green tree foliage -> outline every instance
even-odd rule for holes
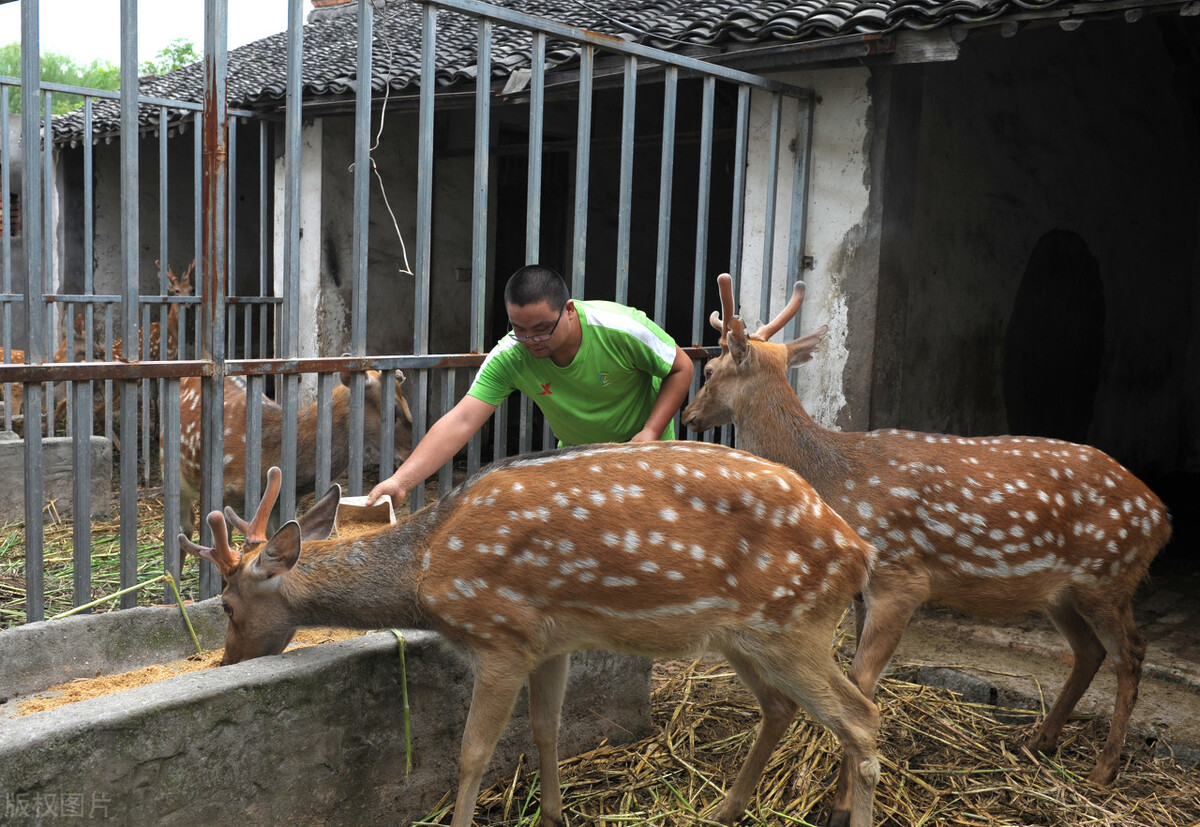
[[[92,89],[115,91],[120,88],[120,66],[101,60],[94,60],[87,64],[80,64],[68,56],[46,51],[40,59],[42,83],[55,83]],[[154,61],[143,62],[140,73],[160,75],[193,63],[200,59],[193,44],[185,38],[177,38],[159,52]],[[19,79],[21,74],[21,50],[19,41],[0,46],[0,75]],[[52,99],[52,112],[58,114],[76,109],[82,105],[82,98],[76,94],[54,93]],[[9,86],[10,112],[17,113],[21,111],[21,95],[19,86]]]
[[[140,68],[143,75],[161,75],[194,63],[200,60],[202,56],[197,52],[193,43],[185,38],[176,38],[167,46],[158,52],[155,61],[144,62]]]
[[[119,88],[119,67],[105,61],[97,60],[82,65],[67,56],[47,51],[40,59],[42,83],[54,83],[103,90],[115,90]],[[21,51],[19,42],[14,42],[0,47],[0,75],[19,79],[21,74]],[[82,103],[81,96],[55,92],[52,97],[52,113],[59,114],[78,108]],[[9,86],[10,112],[21,112],[20,86]]]

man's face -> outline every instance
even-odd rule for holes
[[[563,319],[571,314],[571,302],[569,301],[560,309],[555,309],[544,300],[531,304],[522,306],[506,304],[509,319],[510,333],[536,358],[546,358],[565,340],[570,323],[564,324]]]

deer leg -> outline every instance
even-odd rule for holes
[[[194,504],[199,500],[199,491],[190,485],[185,479],[181,479],[179,498],[179,516],[181,530],[189,539],[193,537],[195,526],[193,515]]]
[[[766,680],[755,663],[737,651],[726,651],[725,655],[739,677],[754,692],[762,711],[762,719],[757,737],[732,786],[712,819],[723,824],[733,824],[741,817],[768,761],[776,745],[798,713],[798,704]]]
[[[1070,645],[1075,658],[1068,678],[1038,731],[1027,743],[1027,747],[1033,752],[1050,753],[1055,749],[1061,730],[1080,698],[1088,688],[1105,657],[1104,648],[1092,628],[1067,597],[1058,604],[1050,608],[1048,613],[1051,620]]]
[[[837,787],[828,822],[831,827],[872,827],[874,796],[880,773],[877,751],[877,739],[880,719],[877,707],[840,670],[832,660],[807,664],[796,670],[797,677],[803,676],[804,683],[793,684],[801,688],[802,697],[798,698],[806,711],[830,730],[842,745],[842,757]]]
[[[856,603],[856,611],[863,606],[865,617],[856,613],[859,638],[849,674],[851,679],[868,699],[873,698],[880,677],[890,661],[915,610],[928,599],[930,591],[928,580],[923,576],[907,572],[878,570],[871,574],[870,583],[861,603]]]
[[[471,704],[464,730],[460,758],[459,784],[451,827],[471,827],[473,816],[482,778],[497,743],[511,715],[515,702],[525,678],[524,669],[504,669],[502,664],[489,668],[481,663],[477,669]]]
[[[802,707],[816,720],[830,730],[842,745],[843,753],[838,785],[828,823],[833,827],[872,827],[874,795],[879,776],[877,741],[879,714],[877,708],[841,671],[824,646],[814,644],[821,636],[799,640],[782,652],[776,644],[766,657],[751,663],[735,655],[730,661],[759,697],[764,711],[762,730],[720,813],[734,819],[741,814],[773,748],[794,717],[796,705]]]
[[[1097,621],[1095,629],[1106,650],[1111,653],[1117,680],[1116,702],[1108,736],[1095,767],[1089,776],[1089,781],[1098,785],[1108,785],[1115,778],[1122,748],[1124,744],[1130,718],[1136,702],[1146,647],[1136,627],[1130,603],[1115,609],[1116,615],[1110,624]]]
[[[867,612],[865,601],[861,593],[856,595],[853,602],[856,639],[856,650],[862,639],[863,635]]]
[[[543,825],[559,825],[562,820],[562,804],[558,768],[557,744],[561,715],[561,709],[566,687],[569,662],[569,654],[561,654],[543,662],[529,676],[529,689],[530,719],[534,739],[538,749],[540,772],[542,821]]]

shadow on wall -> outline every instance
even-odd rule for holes
[[[1081,237],[1072,231],[1054,230],[1040,238],[1032,252],[1015,299],[1004,342],[1002,377],[1009,433],[1056,438],[1086,444],[1099,383],[1104,349],[1105,303],[1098,263]]]

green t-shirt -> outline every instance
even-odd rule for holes
[[[522,391],[539,406],[561,445],[627,441],[643,428],[656,400],[663,377],[668,374],[675,360],[676,343],[640,310],[611,302],[574,300],[582,332],[581,348],[567,367],[558,367],[551,358],[535,358],[509,334],[502,338],[488,354],[468,394],[492,405],[500,405],[514,389]],[[673,419],[660,438],[664,440],[674,439]]]

